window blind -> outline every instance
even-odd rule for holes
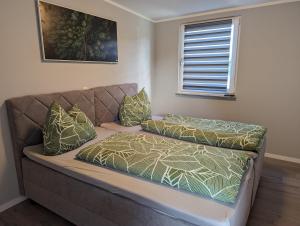
[[[182,90],[184,91],[223,94],[228,94],[230,89],[230,77],[232,60],[233,23],[233,19],[227,19],[225,20],[217,21],[184,25],[183,43],[183,47],[181,60],[182,72]]]

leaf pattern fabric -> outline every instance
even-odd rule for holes
[[[258,151],[262,140],[266,132],[265,128],[261,126],[231,121],[213,120],[168,114],[164,119],[159,121],[149,120],[142,123],[143,130],[165,136],[187,141],[202,144],[220,147],[251,151]]]
[[[234,203],[238,194],[242,178],[249,166],[250,155],[246,152],[235,150],[226,150],[222,148],[206,146],[145,133],[134,133],[122,132],[114,135],[104,140],[83,149],[76,155],[77,159],[97,165],[106,167],[117,170],[155,182],[159,183],[181,190],[186,191],[227,203]]]
[[[143,88],[137,95],[131,96],[125,96],[120,108],[119,116],[121,124],[124,126],[130,127],[138,125],[140,125],[142,121],[146,120],[151,119],[151,108],[149,99],[147,94],[145,90]]]
[[[44,148],[43,150],[45,155],[57,155],[73,150],[77,148],[88,141],[92,139],[89,133],[87,133],[83,127],[78,123],[69,115],[65,111],[59,104],[54,102],[50,107],[47,117],[46,122],[43,129],[43,138]]]
[[[74,105],[68,112],[68,113],[74,120],[85,132],[89,140],[93,139],[97,136],[94,125],[86,115],[84,112],[82,112],[78,106],[79,105]]]

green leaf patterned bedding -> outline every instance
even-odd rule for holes
[[[79,106],[76,103],[68,112],[68,113],[81,128],[85,131],[86,135],[88,138],[88,140],[92,140],[93,139],[97,136],[95,128],[93,124],[84,112],[80,110]]]
[[[95,130],[92,124],[85,114],[76,106],[71,109],[70,114],[66,113],[64,109],[57,103],[53,102],[50,107],[47,116],[45,124],[43,130],[43,143],[44,145],[43,154],[48,155],[58,155],[75,149],[79,147],[83,144],[95,138],[96,134]],[[90,123],[89,125],[85,125],[88,119]],[[82,119],[86,116],[86,120]],[[89,129],[86,128],[89,127]]]
[[[257,125],[248,124],[244,123],[229,121],[204,119],[168,114],[163,120],[157,121],[153,120],[143,121],[142,126],[143,130],[174,138],[191,142],[205,144],[213,146],[235,149],[254,151],[259,151],[260,145],[266,131],[264,127]]]
[[[104,140],[83,149],[76,155],[77,159],[97,165],[114,169],[155,182],[170,186],[177,189],[186,191],[227,203],[234,203],[236,199],[243,176],[248,168],[250,157],[249,153],[236,150],[226,150],[222,148],[206,146],[149,134],[141,133],[118,133]]]
[[[120,107],[119,116],[121,124],[122,125],[128,127],[137,126],[135,125],[140,125],[142,121],[146,120],[151,119],[151,108],[149,99],[147,94],[144,88],[139,92],[139,93],[133,96],[125,96],[122,103]]]

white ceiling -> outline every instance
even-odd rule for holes
[[[107,0],[107,2],[117,3],[117,4],[126,8],[142,15],[152,20],[156,21],[173,18],[173,17],[184,16],[190,14],[199,13],[207,11],[229,8],[259,4],[271,2],[281,1],[283,0]]]

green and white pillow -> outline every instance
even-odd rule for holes
[[[93,139],[97,136],[94,125],[86,115],[84,112],[82,112],[78,106],[79,105],[74,105],[68,112],[68,113],[81,128],[85,131],[86,135],[90,141],[91,140]]]
[[[71,112],[73,116],[76,115],[79,117],[72,117],[65,112],[65,110],[57,103],[55,102],[50,106],[47,117],[46,122],[43,129],[44,153],[46,155],[58,155],[75,149],[81,146],[81,145],[94,138],[91,133],[86,131],[83,125],[78,122],[83,121],[82,118],[78,113]]]
[[[140,123],[146,120],[151,119],[151,108],[149,99],[147,94],[143,88],[139,93],[133,96],[125,96],[122,104],[121,105],[119,115],[120,121],[123,126],[134,126],[142,124]]]

